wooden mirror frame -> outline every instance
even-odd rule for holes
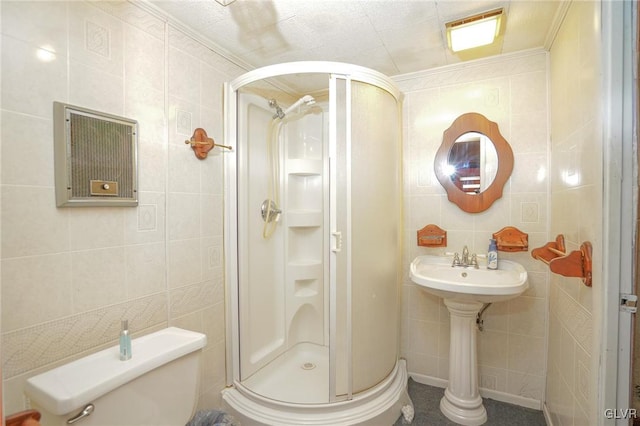
[[[436,177],[447,193],[449,200],[465,212],[474,213],[485,211],[498,199],[502,197],[503,188],[512,173],[514,161],[513,151],[499,131],[497,123],[491,121],[479,113],[465,113],[456,118],[452,124],[443,134],[443,141],[436,154],[434,165]],[[449,176],[443,172],[442,164],[448,164],[448,158],[450,150],[459,137],[467,132],[478,132],[488,137],[492,142],[497,152],[498,164],[496,176],[490,186],[482,192],[477,194],[468,194],[456,187]]]

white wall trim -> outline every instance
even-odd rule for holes
[[[533,409],[540,410],[542,406],[542,402],[539,400],[524,397],[499,391],[485,388],[480,388],[480,393],[483,398],[487,398],[524,407]],[[446,388],[448,384],[447,380],[422,374],[409,372],[409,376],[416,382],[427,385],[442,388]]]
[[[542,409],[547,426],[554,426],[551,415],[546,404],[543,404],[543,408]]]
[[[632,1],[617,2],[601,1],[602,42],[602,63],[603,135],[603,270],[601,294],[602,299],[600,325],[599,365],[597,389],[598,397],[596,412],[597,425],[628,425],[628,419],[608,419],[604,414],[604,409],[626,409],[630,404],[630,391],[629,386],[632,316],[619,310],[619,293],[632,291],[633,247],[634,243],[631,229],[635,230],[635,208],[632,191],[632,173],[635,159],[633,155],[633,127],[635,120],[631,98],[635,93],[633,78],[633,51],[635,36],[633,29],[633,19],[630,15],[634,6]]]
[[[174,17],[168,14],[157,6],[152,3],[148,0],[128,0],[129,2],[171,25],[193,39],[208,47],[228,61],[247,71],[256,67],[248,63],[207,37],[204,37],[193,29]]]
[[[566,16],[572,1],[564,1],[559,4],[558,8],[554,17],[550,28],[547,34],[544,45],[544,49],[548,51],[550,50]]]
[[[402,82],[415,79],[423,79],[436,74],[445,73],[453,71],[458,71],[482,65],[483,66],[498,63],[542,54],[548,52],[542,48],[534,48],[511,53],[498,55],[487,58],[482,58],[474,60],[456,63],[414,72],[410,73],[395,75],[390,77],[396,82]]]

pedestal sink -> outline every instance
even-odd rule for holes
[[[475,426],[485,423],[487,419],[486,411],[482,403],[478,388],[476,327],[476,316],[485,303],[503,301],[520,296],[528,287],[527,272],[521,264],[507,260],[498,260],[498,270],[486,270],[486,264],[480,263],[479,268],[452,266],[452,257],[424,255],[416,257],[410,266],[410,278],[426,291],[442,298],[449,311],[451,326],[449,380],[444,396],[440,403],[440,409],[447,418],[462,425]]]

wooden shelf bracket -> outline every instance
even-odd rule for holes
[[[425,247],[447,247],[447,232],[436,225],[430,224],[417,231],[417,245]]]
[[[539,248],[533,249],[531,253],[532,257],[543,262],[548,265],[551,271],[557,274],[568,277],[579,277],[586,286],[592,287],[592,244],[588,241],[583,242],[579,249],[566,254],[564,236],[560,233],[553,242],[550,242]]]
[[[492,234],[493,237],[496,241],[498,251],[511,252],[528,251],[528,234],[523,232],[516,228],[508,225],[497,232]]]

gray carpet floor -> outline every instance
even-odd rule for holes
[[[411,426],[455,426],[458,424],[449,420],[441,413],[439,408],[440,400],[444,394],[444,389],[436,387],[421,384],[409,379],[408,387],[410,396],[414,405],[415,415]],[[488,420],[484,425],[489,426],[547,426],[542,411],[528,408],[484,398],[483,401],[487,412]],[[393,426],[403,426],[402,417]]]

